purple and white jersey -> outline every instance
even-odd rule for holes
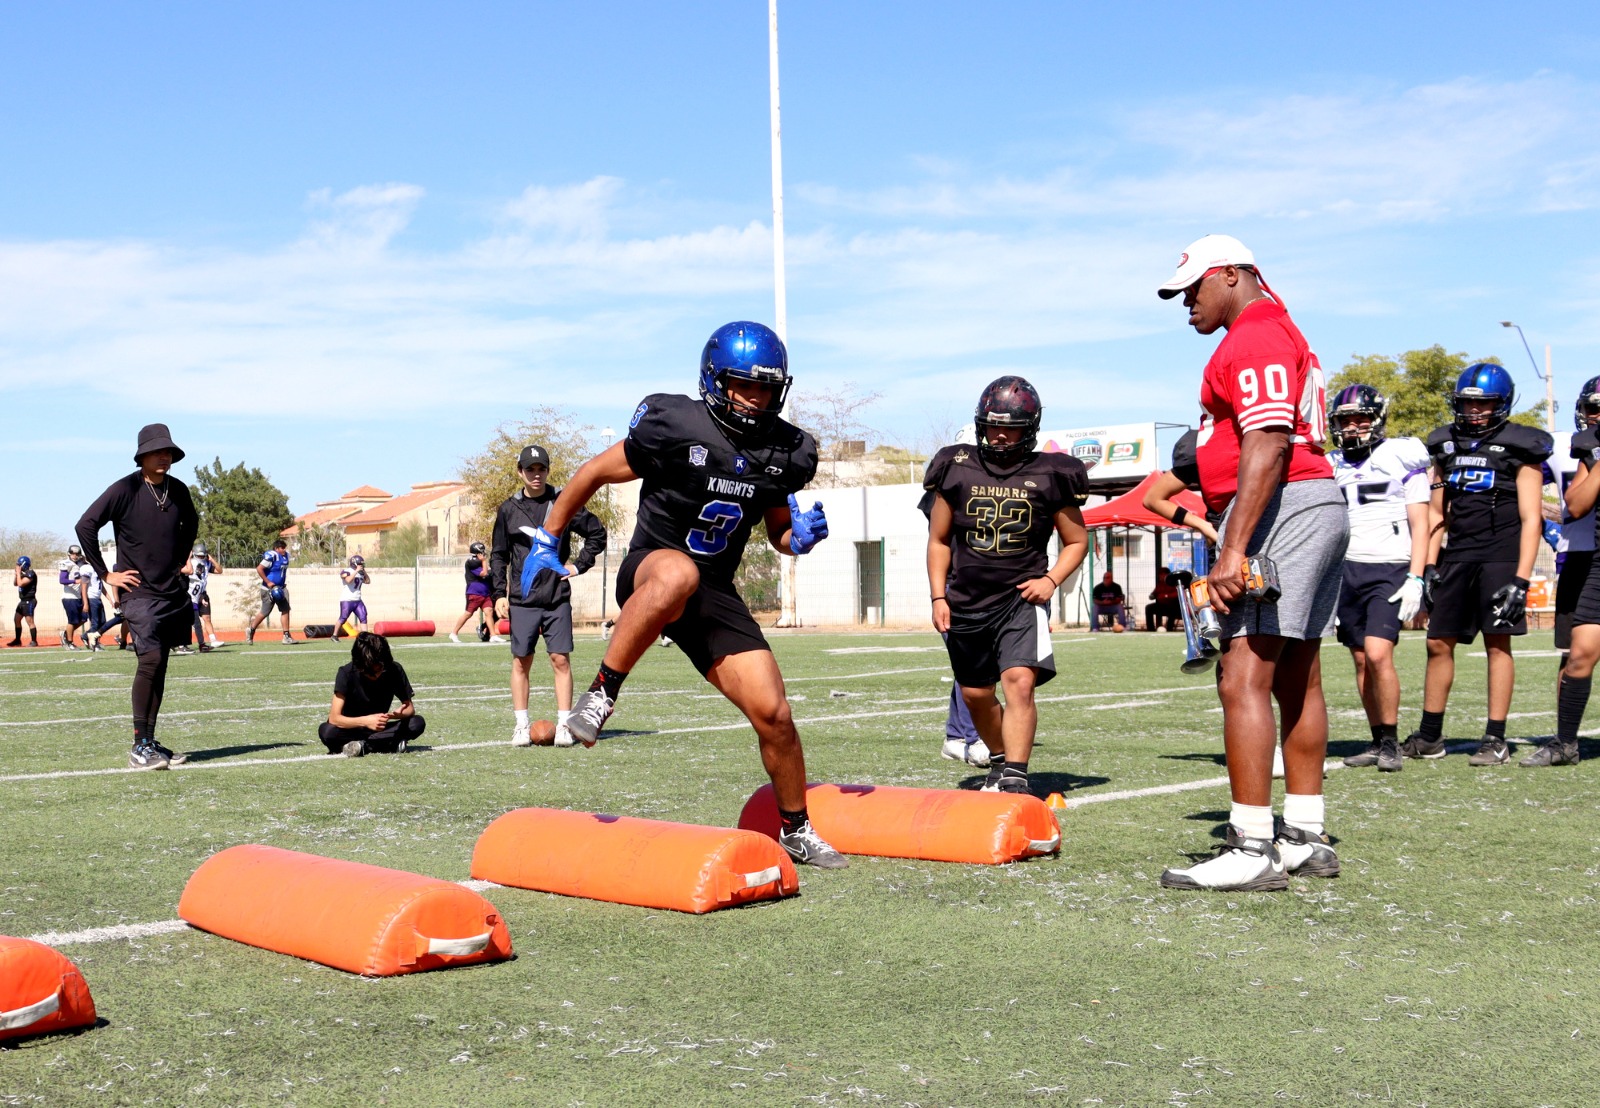
[[[1337,483],[1346,500],[1351,525],[1347,561],[1380,564],[1410,563],[1411,535],[1406,509],[1409,504],[1427,503],[1430,497],[1430,457],[1422,441],[1411,436],[1384,440],[1357,464],[1346,461],[1340,450],[1329,454]]]
[[[1562,536],[1557,548],[1557,553],[1594,551],[1596,547],[1595,514],[1593,510],[1577,518],[1571,517],[1565,510],[1564,503],[1565,495],[1576,477],[1579,461],[1593,467],[1592,455],[1597,445],[1595,432],[1593,428],[1581,433],[1554,432],[1555,450],[1545,464],[1546,484],[1555,483],[1563,500],[1562,521]]]

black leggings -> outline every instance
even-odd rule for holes
[[[135,739],[154,737],[156,723],[162,702],[170,648],[163,645],[156,649],[139,654],[132,687],[132,702]]]
[[[424,717],[419,714],[395,719],[378,732],[365,728],[339,728],[328,722],[321,723],[318,730],[318,736],[330,753],[339,754],[347,742],[358,739],[366,741],[368,752],[381,753],[395,753],[401,741],[412,741],[424,733],[426,725]]]

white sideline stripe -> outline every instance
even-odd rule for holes
[[[321,762],[343,756],[319,753],[310,755],[209,761],[184,764],[165,771],[142,770],[129,767],[55,771],[0,776],[0,783],[155,772],[185,772],[224,769],[250,766]],[[947,711],[948,696],[940,696],[927,706],[889,711],[878,710],[794,720],[797,725],[811,725],[853,720]],[[1110,692],[1075,694],[1036,698],[1039,704],[1128,695],[1137,696],[1196,691],[1212,691],[1213,685],[1207,685],[1145,690],[1127,694]],[[654,730],[640,736],[695,734],[743,729],[750,727],[747,720],[729,724]],[[491,748],[509,745],[509,739],[483,742],[430,746],[417,754]]]
[[[188,930],[190,925],[180,919],[157,922],[98,928],[75,932],[50,932],[29,936],[34,941],[52,946],[96,943],[148,937]],[[1109,792],[1078,798],[1069,798],[1064,802],[1069,810],[1092,804],[1162,795],[1168,795],[1228,785],[1226,775],[1188,782]],[[479,892],[496,887],[494,883],[470,878],[456,884]],[[744,875],[749,888],[764,882],[754,880],[772,872],[774,880],[778,874],[773,870]],[[1055,848],[1048,840],[1029,843],[1036,849],[1050,850]],[[1330,760],[1324,765],[1327,771],[1344,768],[1341,760]],[[81,771],[90,773],[107,772],[142,772],[117,770],[113,771]],[[504,745],[505,744],[468,744],[472,746]],[[464,749],[464,746],[434,749]],[[1059,844],[1059,835],[1054,843]]]
[[[28,937],[33,941],[50,946],[86,944],[142,938],[191,930],[190,926],[185,920],[178,919],[138,924],[130,924],[88,929],[74,932],[46,932]],[[498,887],[495,883],[477,879],[467,879],[455,883],[472,891],[479,892]],[[438,941],[473,942],[475,938],[467,940],[430,940],[430,944]],[[487,945],[487,934],[482,942]]]

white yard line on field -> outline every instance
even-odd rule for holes
[[[860,712],[795,719],[796,724],[807,726],[874,718],[945,712],[948,697],[928,698],[927,706],[886,711],[879,709]],[[340,755],[313,754],[272,758],[234,759],[187,763],[168,772],[184,772],[223,769],[238,767],[327,761]],[[0,776],[0,783],[152,772],[123,767],[77,770],[63,770]],[[1036,702],[1042,704],[1120,696],[1145,696],[1209,690],[1210,685],[1139,690],[1132,693],[1108,692],[1039,697]],[[734,723],[653,730],[639,733],[638,737],[730,731],[749,728],[748,722],[742,720]],[[505,739],[495,741],[427,746],[416,753],[446,752],[489,748],[510,745]],[[485,697],[438,698],[433,703],[451,700],[481,700]],[[235,711],[272,709],[229,709]]]

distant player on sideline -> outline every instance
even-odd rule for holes
[[[802,512],[794,495],[815,475],[818,448],[809,434],[779,418],[791,381],[784,344],[772,330],[758,323],[735,322],[717,329],[705,346],[699,362],[700,398],[654,393],[636,407],[627,438],[586,462],[567,485],[535,535],[528,563],[562,573],[556,539],[579,508],[602,486],[643,478],[636,528],[617,578],[618,619],[595,680],[575,705],[569,728],[578,741],[592,746],[611,713],[623,682],[646,649],[665,631],[705,678],[744,713],[755,729],[782,821],[779,842],[797,863],[840,869],[849,863],[811,827],[807,813],[805,759],[776,660],[732,582],[748,538],[758,520],[775,550],[803,556],[828,534],[821,502]]]
[[[169,474],[171,466],[185,455],[173,442],[165,424],[150,424],[141,429],[134,458],[139,470],[114,482],[79,519],[75,530],[90,562],[107,584],[118,590],[121,610],[138,658],[132,686],[134,738],[129,764],[136,769],[163,769],[186,761],[186,755],[174,753],[156,741],[155,729],[163,696],[169,649],[189,642],[193,613],[180,571],[196,537],[199,519],[187,486]],[[97,534],[106,523],[112,524],[120,571],[108,571],[101,556]]]
[[[1197,455],[1207,509],[1224,513],[1219,554],[1205,582],[1223,629],[1218,679],[1232,805],[1224,845],[1212,859],[1161,874],[1162,886],[1193,889],[1284,890],[1288,872],[1332,878],[1340,863],[1324,831],[1323,770],[1329,725],[1320,672],[1320,640],[1332,631],[1349,528],[1344,506],[1323,450],[1326,395],[1320,365],[1298,328],[1258,273],[1252,252],[1231,236],[1211,235],[1194,242],[1181,257],[1175,276],[1157,290],[1163,299],[1181,294],[1192,326],[1202,335],[1227,330],[1205,368],[1200,394],[1204,414]],[[1247,558],[1267,557],[1275,564],[1282,595],[1274,602],[1247,597],[1244,564]],[[1282,820],[1275,824],[1271,803],[1272,761],[1277,732],[1273,701],[1280,712],[1287,787]]]
[[[1525,609],[1528,585],[1543,530],[1541,465],[1554,451],[1550,434],[1509,421],[1516,396],[1511,376],[1502,366],[1479,362],[1462,370],[1452,396],[1453,421],[1431,433],[1426,440],[1433,467],[1430,556],[1424,575],[1424,603],[1431,607],[1422,722],[1403,747],[1405,756],[1432,759],[1444,757],[1443,720],[1455,672],[1454,649],[1459,642],[1471,643],[1482,630],[1488,659],[1488,709],[1485,733],[1469,764],[1477,766],[1505,764],[1511,755],[1504,732],[1514,690],[1515,668],[1510,639],[1526,633]]]
[[[287,542],[280,538],[273,543],[272,548],[264,553],[256,568],[260,582],[261,606],[246,632],[246,643],[253,643],[256,630],[275,608],[282,613],[283,642],[290,645],[294,643],[291,631],[291,610],[286,581],[290,558],[287,552]]]
[[[1576,472],[1566,479],[1563,536],[1566,547],[1556,593],[1556,646],[1564,651],[1558,676],[1556,736],[1518,761],[1520,766],[1532,768],[1577,764],[1580,759],[1578,733],[1591,692],[1593,669],[1600,656],[1600,577],[1592,569],[1595,553],[1595,506],[1600,487],[1600,377],[1592,377],[1581,386],[1573,412],[1577,431],[1572,437],[1570,454],[1576,461]]]
[[[503,641],[494,631],[494,619],[495,607],[490,584],[490,567],[484,556],[489,552],[483,542],[473,542],[469,548],[469,555],[464,564],[466,583],[466,607],[450,635],[450,642],[459,643],[459,631],[475,613],[479,614],[479,639],[485,642],[496,642]]]
[[[347,566],[340,570],[341,598],[338,620],[333,635],[336,639],[353,615],[358,625],[358,633],[367,631],[368,615],[361,588],[370,582],[370,576],[365,568],[364,557],[358,553],[349,557]]]
[[[188,591],[193,612],[194,631],[201,652],[208,652],[221,642],[212,625],[211,604],[208,589],[209,576],[223,572],[221,566],[208,552],[204,543],[197,543],[182,571],[188,578]]]
[[[80,566],[85,562],[80,545],[74,544],[68,547],[68,557],[59,561],[57,567],[59,583],[64,591],[62,601],[67,625],[60,635],[62,648],[70,650],[78,650],[76,639],[78,630],[87,622],[87,589]]]
[[[928,463],[924,487],[937,493],[931,512],[926,560],[934,628],[945,635],[946,650],[974,724],[991,754],[983,792],[1029,793],[1028,768],[1037,727],[1036,687],[1052,680],[1056,673],[1049,627],[1048,601],[1084,560],[1088,541],[1080,510],[1088,495],[1088,474],[1081,460],[1068,454],[1035,451],[1043,406],[1035,389],[1023,377],[1002,376],[984,388],[974,415],[978,446],[943,446]],[[1061,537],[1060,554],[1047,568],[1047,549],[1052,531]],[[1004,687],[1004,707],[996,698],[996,684]]]
[[[1421,610],[1424,568],[1428,560],[1429,508],[1429,456],[1421,439],[1386,437],[1388,400],[1372,386],[1353,383],[1328,401],[1329,434],[1336,448],[1330,459],[1350,517],[1350,542],[1344,565],[1338,612],[1338,639],[1350,650],[1372,740],[1367,749],[1344,759],[1346,767],[1374,766],[1386,773],[1404,768],[1397,732],[1400,689],[1392,655],[1402,627]]]
[[[99,652],[99,636],[107,625],[103,600],[104,586],[103,581],[90,564],[86,562],[78,567],[83,589],[85,613],[84,636],[85,649]]]
[[[493,614],[510,620],[512,665],[511,682],[514,717],[513,746],[532,746],[528,714],[530,672],[537,643],[542,634],[552,670],[557,713],[554,745],[568,747],[575,745],[569,726],[573,702],[573,683],[570,665],[573,637],[570,584],[562,573],[525,570],[533,535],[542,524],[561,491],[548,485],[549,455],[543,447],[529,444],[520,451],[517,467],[524,486],[499,506],[493,528],[488,581],[494,598]],[[569,571],[573,576],[587,571],[606,547],[606,529],[600,520],[581,508],[570,520],[569,528],[584,539]],[[563,536],[557,554],[564,564],[569,550],[570,536]]]
[[[14,612],[14,638],[6,645],[14,647],[22,646],[22,628],[25,620],[29,629],[31,647],[38,647],[38,635],[35,617],[37,601],[37,573],[31,567],[31,559],[25,554],[16,559],[14,570],[14,583],[18,591],[18,602]]]

